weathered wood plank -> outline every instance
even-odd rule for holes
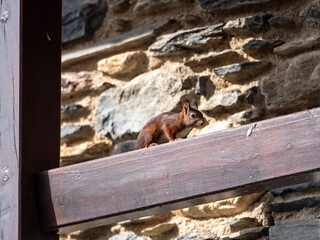
[[[0,187],[0,239],[12,239],[17,240],[19,236],[18,228],[19,212],[19,183],[18,179],[19,173],[19,110],[19,55],[20,53],[19,48],[20,44],[19,35],[20,28],[19,24],[20,20],[20,1],[16,0],[2,0],[0,3],[0,12],[1,16],[0,23],[0,172],[1,180]]]
[[[320,161],[320,108],[312,110],[250,124],[244,126],[189,139],[93,161],[43,172],[39,174],[40,196],[45,230],[52,230],[58,228],[63,232],[139,217],[203,203],[270,189],[282,186],[319,179]]]
[[[58,235],[54,233],[45,233],[41,231],[37,194],[36,173],[59,166],[60,103],[61,45],[61,0],[55,0],[42,1],[38,0],[22,1],[16,0],[0,0],[0,7],[0,95],[0,195],[0,240],[39,239],[58,239]]]

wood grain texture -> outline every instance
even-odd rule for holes
[[[19,101],[19,81],[20,77],[19,70],[19,57],[20,53],[19,49],[20,43],[19,37],[20,27],[20,0],[2,0],[0,3],[0,12],[7,12],[8,18],[6,22],[0,22],[0,178],[0,239],[9,239],[18,240],[19,234],[18,222],[19,220],[19,165]]]
[[[45,230],[51,230],[59,228],[63,232],[129,219],[237,196],[272,189],[277,187],[309,181],[318,180],[320,167],[320,108],[318,108],[239,127],[162,145],[84,163],[46,171],[39,174],[40,197]]]
[[[59,166],[60,138],[60,113],[61,69],[61,0],[30,0],[26,1],[22,1],[21,35],[21,88],[20,129],[21,175],[21,239],[44,239],[49,240],[58,239],[57,233],[45,233],[41,231],[41,225],[37,194],[37,188],[36,173],[40,171],[51,169]]]
[[[0,11],[7,11],[8,20],[0,23],[0,177],[0,240],[42,240],[47,239],[57,240],[59,236],[55,233],[45,233],[41,231],[39,210],[37,196],[36,173],[59,166],[60,102],[61,48],[61,0],[42,1],[38,0],[23,1],[17,0],[0,0]]]

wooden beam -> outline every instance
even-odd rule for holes
[[[91,227],[158,213],[260,191],[264,191],[283,186],[320,179],[320,108],[310,110],[205,135],[106,158],[46,171],[39,174],[40,193],[43,221],[46,230],[52,230],[60,228],[61,232],[73,231],[77,229]]]
[[[1,173],[0,196],[0,240],[7,240],[43,240],[57,240],[59,236],[55,233],[46,233],[41,231],[36,176],[37,172],[50,169],[59,166],[60,113],[61,51],[61,0],[49,0],[45,1],[39,0],[0,0],[0,7],[1,15],[0,22],[0,139],[0,169]]]

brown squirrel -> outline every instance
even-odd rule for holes
[[[166,112],[156,116],[149,121],[142,129],[138,136],[137,140],[131,140],[123,142],[118,144],[113,155],[148,147],[153,146],[158,144],[170,141],[174,141],[179,140],[186,137],[192,128],[203,126],[205,122],[203,115],[198,109],[197,103],[194,98],[191,104],[187,101],[184,103],[182,111],[179,113]]]

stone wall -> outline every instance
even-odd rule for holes
[[[63,51],[61,130],[61,167],[110,155],[116,143],[124,140],[136,138],[143,125],[152,117],[165,111],[179,111],[185,99],[196,98],[208,122],[204,128],[192,130],[188,137],[238,126],[243,124],[320,106],[320,1],[302,0],[108,0],[78,1],[64,0],[68,6],[78,5],[70,9],[64,20],[65,37]],[[88,230],[80,231],[61,236],[62,239],[156,240],[253,239],[319,239],[320,189],[319,183],[308,183],[226,200]],[[92,27],[81,26],[79,34],[70,30],[72,21],[84,22]]]

